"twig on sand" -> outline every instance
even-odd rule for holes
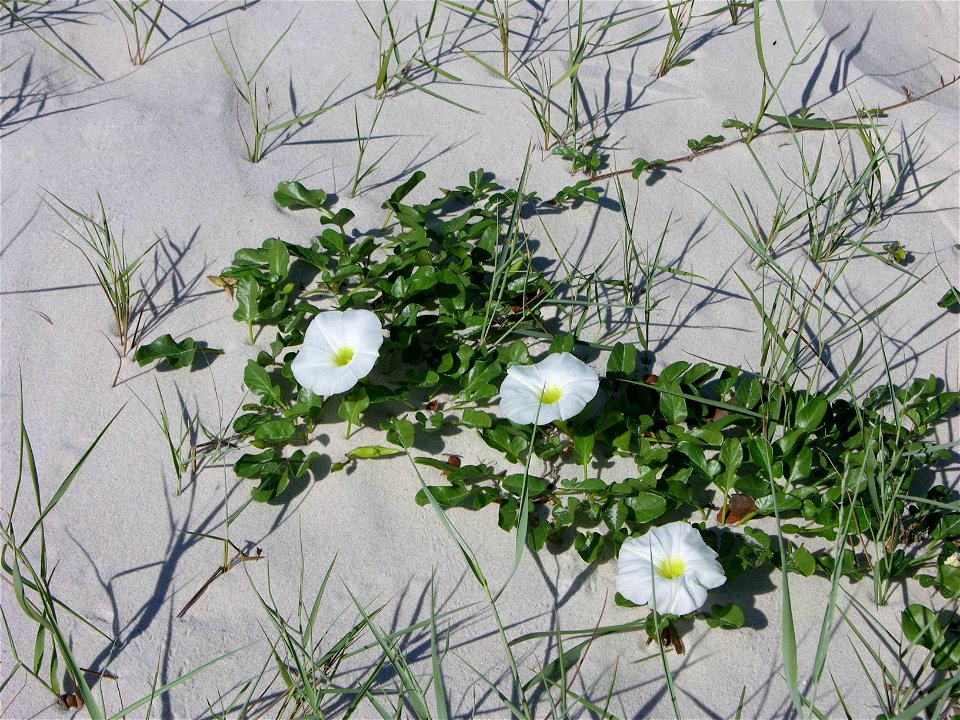
[[[249,554],[243,551],[235,545],[232,541],[228,541],[231,546],[236,550],[236,555],[225,565],[220,565],[209,578],[191,598],[177,615],[177,619],[182,619],[188,611],[201,597],[215,580],[243,562],[260,560],[264,557],[262,549],[257,546],[255,555]]]

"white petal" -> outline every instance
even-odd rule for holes
[[[324,397],[348,391],[372,370],[378,358],[379,349],[383,342],[382,325],[375,314],[367,310],[350,309],[346,311],[328,311],[320,313],[311,321],[305,333],[303,346],[291,366],[293,373],[299,384]],[[344,367],[334,361],[334,353],[341,348],[348,348],[353,351],[351,359]]]
[[[346,366],[352,372],[356,379],[360,379],[366,377],[372,370],[375,365],[378,358],[378,354],[365,351],[355,351],[354,355],[351,360]]]
[[[291,369],[297,382],[317,394],[326,397],[348,391],[357,383],[357,377],[349,366],[338,366],[333,362],[331,353],[312,347],[304,346],[291,363]]]
[[[590,386],[583,382],[579,382],[573,385],[569,385],[562,387],[562,394],[560,398],[556,403],[560,417],[565,420],[569,419],[579,414],[590,400],[596,395],[598,385]]]
[[[722,585],[726,579],[716,553],[704,543],[698,531],[687,522],[677,521],[653,528],[642,536],[628,539],[621,548],[618,564],[617,589],[623,596],[638,604],[650,603],[652,593],[658,612],[683,615],[693,612],[704,604],[709,589]],[[684,573],[676,578],[666,578],[655,569],[663,560],[674,557],[683,561]]]
[[[648,603],[652,597],[655,581],[654,565],[663,557],[659,543],[651,543],[652,535],[649,533],[643,536],[627,539],[621,547],[618,559],[618,573],[616,577],[616,587],[618,592],[633,603],[640,605]]]
[[[694,530],[689,523],[682,521],[675,521],[655,528],[651,531],[661,543],[667,556],[679,556],[686,559],[688,553],[694,546],[688,543],[689,536]],[[694,551],[690,556],[696,556]]]
[[[308,326],[304,338],[304,346],[336,349],[340,344],[339,340],[343,335],[342,325],[344,313],[337,311],[325,311],[315,316]]]
[[[655,589],[656,609],[658,613],[665,614],[685,615],[699,609],[706,600],[707,590],[695,583],[689,583],[684,575],[670,579],[659,577],[655,579]]]
[[[654,532],[659,528],[655,528],[643,536],[629,538],[622,544],[620,552],[620,557],[631,556],[648,564],[656,564],[663,560],[665,556],[661,545]]]
[[[682,538],[674,550],[683,560],[686,568],[685,575],[707,589],[718,587],[725,583],[726,579],[722,567],[718,561],[716,551],[706,545],[699,533],[692,526],[681,523],[686,526],[686,531],[682,533]]]
[[[548,383],[557,385],[563,391],[558,403],[560,417],[566,420],[579,414],[588,402],[594,398],[599,388],[599,376],[593,369],[569,353],[559,353],[548,357],[541,364],[541,372]]]
[[[383,341],[382,326],[378,317],[372,311],[361,309],[348,309],[342,313],[342,344],[351,347],[355,353],[363,352],[377,354]]]
[[[500,410],[510,420],[519,424],[530,424],[536,422],[539,426],[552,422],[560,417],[557,404],[543,405],[541,400],[544,384],[540,371],[536,365],[514,365],[509,368],[500,389]]]
[[[507,371],[507,379],[511,379],[515,383],[517,387],[522,386],[535,395],[539,399],[541,393],[546,383],[544,378],[538,365],[511,365]]]
[[[618,565],[618,573],[616,577],[616,590],[624,597],[634,603],[640,605],[648,603],[652,595],[654,583],[649,562],[630,558],[624,559],[622,555]]]
[[[509,419],[521,424],[536,423],[542,425],[561,419],[568,419],[578,414],[595,395],[599,386],[599,377],[594,370],[569,353],[556,353],[533,365],[515,365],[510,367],[501,389],[501,410]],[[546,386],[555,386],[561,390],[560,399],[554,403],[541,405],[541,396]]]

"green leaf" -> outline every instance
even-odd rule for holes
[[[623,376],[627,377],[631,376],[635,373],[637,366],[637,351],[636,346],[617,343],[611,352],[607,362],[606,372],[608,376]]]
[[[496,425],[480,432],[481,437],[488,446],[503,453],[509,462],[519,463],[524,455],[529,441],[523,436],[513,432],[504,425]]]
[[[751,461],[769,475],[772,471],[773,459],[773,450],[771,445],[765,438],[759,437],[752,437],[748,442],[748,447]]]
[[[244,371],[244,383],[251,391],[260,398],[262,403],[266,405],[278,405],[280,400],[279,388],[272,383],[268,374],[263,367],[262,367],[253,360],[249,360]]]
[[[282,471],[267,473],[262,476],[259,484],[251,490],[251,498],[257,502],[268,502],[274,499],[283,492],[288,483],[289,476],[287,469],[280,470]]]
[[[732,476],[740,466],[743,460],[743,450],[740,441],[734,438],[725,438],[719,454],[720,459],[724,466],[726,472]]]
[[[293,210],[312,208],[322,210],[327,200],[327,195],[322,189],[308,190],[300,183],[296,181],[283,181],[278,184],[274,196],[275,201],[282,207]]]
[[[366,389],[362,386],[357,386],[342,398],[338,408],[338,416],[343,420],[353,426],[358,426],[362,424],[361,415],[370,405],[370,400],[367,394]]]
[[[491,427],[493,420],[490,414],[471,408],[465,408],[462,413],[462,422],[466,425],[478,429]]]
[[[276,238],[271,238],[264,242],[264,246],[267,251],[267,261],[269,270],[275,282],[279,282],[287,276],[290,256],[289,252],[283,242]]]
[[[724,136],[706,135],[701,140],[693,139],[689,139],[687,143],[688,148],[693,152],[698,152],[720,143],[724,141]]]
[[[524,477],[524,473],[514,473],[503,478],[502,484],[504,489],[514,495],[520,496],[522,492]],[[543,479],[530,474],[527,479],[529,498],[535,498],[547,492],[550,487]]]
[[[816,561],[812,554],[804,547],[798,545],[790,554],[790,569],[806,577],[812,576],[816,569]]]
[[[439,505],[446,507],[453,507],[458,505],[468,498],[473,491],[472,488],[461,486],[429,486],[430,492]],[[429,500],[423,488],[415,494],[415,501],[418,506],[424,506],[428,504]]]
[[[638,157],[632,161],[632,170],[631,175],[633,179],[638,179],[641,174],[645,171],[653,169],[657,167],[661,167],[666,165],[666,161],[662,159],[657,159],[649,161],[642,157]]]
[[[295,426],[293,422],[283,419],[269,421],[262,424],[257,427],[254,433],[254,438],[255,444],[268,445],[275,445],[285,443],[291,439],[295,432]]]
[[[665,498],[657,494],[644,491],[640,491],[624,500],[624,504],[631,509],[635,522],[643,524],[648,523],[666,513],[667,504]]]
[[[833,121],[825,119],[806,118],[802,118],[798,116],[784,116],[769,114],[764,116],[784,126],[796,128],[825,130],[838,129],[869,129],[872,125],[860,123],[841,121]]]
[[[579,429],[574,436],[573,442],[574,462],[578,465],[583,466],[587,466],[592,458],[592,454],[595,443],[595,434],[587,431],[586,429]]]
[[[686,420],[688,413],[686,402],[684,398],[676,395],[670,394],[669,390],[680,390],[675,385],[660,383],[658,388],[661,392],[659,398],[659,407],[664,416],[670,424],[678,424]]]
[[[222,350],[197,346],[194,340],[188,337],[178,343],[169,333],[157,338],[148,344],[139,346],[135,354],[135,359],[139,366],[143,366],[157,360],[165,360],[171,368],[176,369],[188,367],[193,363],[196,353],[200,353],[216,355],[223,354]]]
[[[529,352],[525,344],[520,340],[516,340],[508,346],[498,348],[498,357],[501,363],[508,364],[529,364],[531,359]]]
[[[426,175],[423,171],[418,170],[411,175],[408,179],[393,192],[387,202],[383,207],[393,207],[406,197],[417,185],[425,179]]]
[[[238,477],[245,478],[254,478],[275,471],[279,468],[278,457],[275,449],[267,449],[260,453],[254,454],[247,453],[241,456],[234,464],[234,471]]]
[[[728,118],[722,121],[721,126],[726,129],[732,128],[744,132],[749,130],[749,126],[745,123],[736,119]]]
[[[390,421],[385,422],[387,432],[386,437],[388,441],[404,448],[408,448],[412,447],[415,439],[415,429],[413,423],[409,420],[405,418],[397,418]]]
[[[801,408],[797,411],[795,421],[797,428],[810,432],[812,432],[818,428],[824,417],[828,408],[828,402],[825,396],[821,395],[809,396]]]
[[[952,286],[941,298],[938,302],[937,305],[943,309],[952,310],[960,309],[960,291],[956,286]]]
[[[260,288],[257,282],[251,277],[243,277],[238,280],[235,293],[238,306],[233,315],[234,319],[247,324],[251,345],[253,342],[252,324],[259,319],[258,305],[260,296]]]
[[[911,604],[902,611],[901,620],[904,634],[911,643],[918,644],[932,651],[931,667],[938,670],[951,670],[960,666],[960,637],[948,632],[941,622],[937,613],[920,604]]]
[[[365,459],[373,459],[393,456],[402,453],[401,449],[387,447],[370,445],[371,446],[361,446],[353,449],[346,453],[347,457],[352,460]]]
[[[711,607],[709,612],[705,613],[707,624],[713,628],[722,628],[737,629],[742,627],[745,622],[745,617],[741,608],[735,604],[728,604],[726,605],[716,604]]]

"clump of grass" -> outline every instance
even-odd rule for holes
[[[514,67],[510,71],[506,62],[502,71],[464,48],[460,50],[477,63],[521,93],[525,97],[524,106],[534,117],[542,132],[542,147],[545,152],[553,146],[572,148],[571,152],[590,154],[583,151],[581,146],[590,144],[579,141],[581,94],[579,71],[583,64],[601,45],[601,40],[610,29],[645,15],[648,11],[631,11],[618,18],[616,7],[608,16],[590,21],[585,20],[583,0],[579,0],[575,9],[568,4],[567,27],[567,55],[560,76],[554,81],[551,65],[540,59],[539,68],[532,68],[503,43],[503,51],[515,57]],[[489,13],[453,3],[447,3],[464,10],[468,10],[499,30],[507,14],[505,10]],[[567,99],[563,105],[555,99],[553,93],[562,83],[567,83],[569,88]],[[616,43],[621,46],[635,42],[655,29],[655,25]],[[563,109],[562,126],[553,122],[552,115],[554,105]],[[520,70],[526,71],[526,77],[521,77]]]
[[[43,21],[35,23],[29,12],[24,12],[23,5],[41,7],[46,4],[37,0],[27,0],[27,2],[9,2],[9,0],[0,0],[0,6],[11,20],[11,25],[14,21],[23,27],[62,58],[90,77],[99,80],[103,78],[74,50],[63,42],[55,43],[47,39],[34,25],[47,26]]]
[[[671,69],[692,63],[694,58],[680,58],[683,39],[689,27],[693,17],[694,0],[682,0],[676,5],[667,0],[667,10],[670,27],[670,32],[667,38],[667,42],[662,59],[657,72],[657,77],[664,77]]]
[[[196,433],[200,421],[196,418],[189,418],[178,437],[174,432],[163,394],[158,381],[155,381],[158,396],[160,403],[160,411],[155,414],[139,396],[135,395],[140,403],[151,413],[151,417],[159,428],[164,438],[176,479],[175,491],[177,496],[181,496],[183,489],[183,479],[191,464],[192,452],[184,453],[184,446],[192,448],[192,439]]]
[[[957,673],[960,655],[956,632],[957,604],[955,599],[938,614],[920,604],[910,604],[901,612],[901,626],[899,632],[893,630],[848,593],[852,606],[866,623],[869,630],[881,637],[888,648],[894,651],[893,667],[871,644],[859,623],[851,620],[851,613],[842,613],[841,617],[856,638],[862,649],[851,640],[860,666],[869,682],[883,717],[893,718],[932,717],[955,717],[960,703],[960,677]],[[840,703],[846,708],[845,699],[837,687],[836,692]]]
[[[271,147],[267,141],[269,136],[298,124],[305,123],[330,109],[323,106],[311,111],[280,122],[271,122],[272,102],[269,95],[269,86],[265,87],[261,96],[256,79],[266,62],[294,25],[299,13],[274,42],[251,73],[245,69],[234,41],[228,24],[227,31],[229,45],[239,74],[234,74],[215,41],[211,38],[217,57],[233,85],[238,95],[238,122],[245,147],[248,161],[257,164]],[[248,125],[246,133],[239,112],[241,104],[245,106]]]
[[[453,100],[417,81],[420,74],[439,76],[456,83],[462,82],[461,78],[441,68],[435,63],[427,60],[427,46],[436,39],[441,41],[449,32],[433,33],[433,27],[440,0],[433,0],[429,16],[425,23],[419,23],[407,34],[399,34],[393,20],[393,13],[399,0],[389,5],[386,0],[381,0],[384,15],[375,25],[358,0],[357,5],[378,43],[378,54],[377,73],[373,88],[373,97],[379,99],[386,98],[389,94],[398,92],[401,86],[407,86],[460,108],[475,113],[474,109]],[[412,52],[401,54],[401,48],[410,39],[415,39],[417,43]]]
[[[140,0],[140,2],[129,0],[125,3],[120,0],[112,0],[121,21],[130,60],[135,65],[141,65],[145,63],[148,56],[148,47],[153,34],[157,27],[160,16],[164,8],[163,0],[155,0],[156,10],[152,17],[144,10],[151,0]],[[143,15],[145,20],[142,30],[139,15]],[[131,29],[128,35],[127,24]]]
[[[12,662],[0,688],[5,687],[21,672],[43,687],[65,708],[82,709],[94,720],[121,718],[145,706],[152,707],[153,700],[191,679],[214,664],[238,651],[232,651],[205,663],[158,688],[156,680],[150,692],[113,715],[107,711],[102,691],[96,693],[86,677],[117,679],[105,668],[85,668],[76,657],[71,646],[70,631],[64,624],[63,612],[99,635],[112,646],[118,641],[101,630],[71,607],[53,591],[52,582],[56,567],[45,530],[45,521],[59,506],[74,483],[88,459],[123,409],[119,411],[108,421],[49,498],[44,499],[41,490],[42,484],[24,416],[24,404],[21,378],[19,430],[19,471],[6,512],[6,521],[0,525],[0,567],[3,579],[12,587],[16,604],[0,609],[8,649]],[[32,660],[20,655],[6,613],[18,607],[29,624],[36,628]],[[36,514],[25,534],[18,533],[14,523],[22,493],[27,491],[27,485],[32,492]],[[61,671],[66,675],[66,684],[61,683]]]
[[[98,192],[99,219],[92,213],[86,213],[68,205],[49,192],[50,199],[43,198],[44,202],[62,219],[76,238],[62,236],[66,241],[79,250],[93,272],[100,287],[109,304],[118,340],[115,349],[121,361],[138,344],[143,306],[140,299],[144,292],[143,288],[134,289],[136,274],[145,257],[156,245],[157,240],[135,257],[128,256],[122,234],[118,236],[111,226],[101,197]],[[114,385],[119,374],[119,366],[114,379]]]
[[[396,145],[399,140],[396,141],[364,169],[363,164],[366,151],[372,138],[382,110],[384,105],[385,98],[380,99],[366,135],[361,132],[359,114],[355,104],[355,124],[357,136],[358,154],[350,196],[355,197],[360,184],[371,174],[375,171],[380,164]]]
[[[110,642],[115,641],[68,606],[53,593],[51,585],[54,568],[50,565],[44,522],[46,518],[58,505],[72,485],[87,459],[119,414],[115,415],[100,432],[57,488],[53,495],[45,501],[42,497],[39,473],[24,418],[23,395],[21,379],[19,474],[14,485],[6,522],[0,529],[0,560],[5,580],[12,586],[18,608],[36,628],[33,659],[28,663],[21,660],[9,628],[5,610],[2,615],[9,647],[14,663],[4,685],[20,670],[31,676],[51,693],[64,707],[88,707],[91,717],[96,717],[97,702],[84,678],[84,672],[72,653],[67,633],[62,628],[59,610],[65,611]],[[37,516],[27,532],[19,536],[14,526],[14,518],[25,482],[25,473],[34,497]],[[61,686],[59,670],[62,661],[70,687]],[[47,677],[40,675],[46,659]],[[37,540],[35,550],[30,544],[33,539]]]

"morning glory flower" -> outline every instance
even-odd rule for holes
[[[514,365],[508,368],[507,375],[500,388],[500,409],[506,417],[518,424],[547,424],[556,420],[566,420],[577,415],[596,394],[599,387],[599,377],[593,369],[569,353],[564,352],[550,355],[540,362],[532,365]]]
[[[708,590],[722,585],[727,580],[717,558],[717,553],[705,544],[696,529],[686,522],[678,521],[654,528],[644,535],[628,539],[621,548],[618,560],[617,591],[628,600],[639,605],[655,602],[655,610],[661,614],[685,615],[698,609],[705,603]]]
[[[350,309],[343,311],[328,311],[319,313],[311,322],[306,331],[303,346],[290,366],[298,384],[324,397],[348,391],[372,370],[378,358],[379,349],[383,341],[382,326],[375,313],[362,309]]]

